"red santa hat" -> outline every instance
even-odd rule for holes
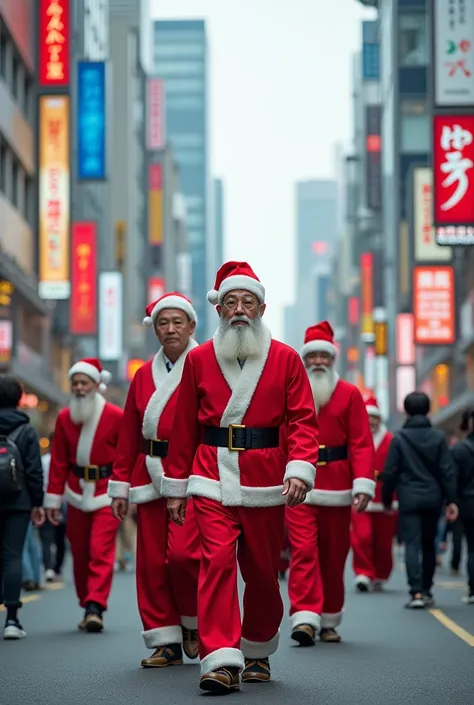
[[[323,321],[307,329],[305,335],[304,344],[301,351],[301,357],[304,358],[307,354],[315,352],[326,352],[335,357],[337,356],[337,349],[334,340],[334,332],[328,321]]]
[[[160,313],[162,311],[166,309],[177,309],[186,313],[190,320],[195,322],[197,325],[197,315],[190,300],[182,294],[177,292],[173,292],[169,293],[166,293],[154,302],[149,304],[145,309],[147,315],[143,320],[143,324],[147,327],[151,327],[155,325],[156,320]]]
[[[78,373],[86,375],[99,385],[99,391],[103,392],[107,389],[107,384],[111,381],[112,377],[111,373],[108,371],[103,369],[100,361],[96,358],[84,358],[73,365],[69,370],[68,376],[71,380],[73,376]]]
[[[227,293],[233,290],[240,289],[248,291],[252,293],[256,296],[260,303],[264,303],[265,299],[265,289],[256,275],[248,263],[244,262],[230,261],[221,266],[216,275],[214,289],[208,292],[207,297],[208,301],[214,305],[220,304]]]
[[[374,397],[370,397],[365,400],[365,404],[368,415],[377,417],[381,419],[381,412],[378,405],[377,399]]]

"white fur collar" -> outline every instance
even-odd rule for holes
[[[381,424],[377,432],[373,434],[373,436],[374,446],[376,450],[378,449],[386,435],[388,431],[387,427],[383,424]]]

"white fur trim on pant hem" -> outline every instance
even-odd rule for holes
[[[374,497],[375,496],[376,482],[367,478],[355,478],[353,482],[353,495],[361,493]]]
[[[364,575],[357,575],[355,579],[355,586],[359,585],[360,584],[370,587],[372,583],[371,579],[368,576]]]
[[[314,490],[314,489],[307,493],[305,504],[324,506],[334,507],[351,506],[353,498],[351,490],[334,491],[328,490]]]
[[[307,610],[304,610],[293,613],[290,617],[290,622],[292,630],[296,627],[303,624],[307,624],[312,626],[318,634],[320,629],[321,623],[321,617],[317,613]]]
[[[373,502],[371,501],[368,505],[366,511],[369,512],[376,512],[378,513],[387,511],[382,503],[377,502]],[[391,510],[393,511],[397,510],[399,505],[397,501],[393,501],[391,506]]]
[[[44,496],[43,507],[46,509],[60,509],[62,505],[63,499],[62,495],[50,494],[46,493]]]
[[[286,496],[281,495],[284,488],[283,485],[265,487],[257,487],[239,486],[241,491],[240,496],[233,504],[223,502],[220,482],[212,479],[195,475],[192,475],[189,479],[188,489],[187,492],[188,496],[200,496],[215,500],[226,506],[263,507],[277,506],[286,503]]]
[[[197,630],[198,627],[197,616],[193,617],[189,616],[181,616],[181,624],[184,628],[192,630]]]
[[[309,489],[313,489],[314,485],[316,473],[316,469],[310,462],[298,460],[294,460],[287,463],[284,479],[284,482],[289,479],[298,479],[306,483]]]
[[[319,352],[325,352],[335,357],[337,356],[337,350],[336,346],[328,341],[322,340],[316,340],[314,341],[310,341],[304,344],[301,350],[300,354],[303,359],[310,353]]]
[[[200,663],[200,672],[201,676],[225,666],[235,667],[240,669],[242,671],[245,666],[245,661],[241,650],[239,649],[228,647],[223,647],[212,652],[202,659]]]
[[[177,498],[182,498],[187,496],[188,483],[188,479],[174,479],[163,476],[161,483],[161,494],[166,497]]]
[[[152,649],[171,644],[182,644],[182,632],[181,625],[177,625],[175,626],[170,626],[152,629],[147,631],[143,631],[142,634],[146,647]]]
[[[107,493],[110,498],[115,499],[123,499],[128,500],[129,497],[130,483],[126,482],[119,481],[109,480]]]
[[[257,642],[248,640],[243,637],[241,639],[241,648],[245,659],[246,658],[252,659],[267,658],[278,650],[280,635],[280,631],[279,629],[273,638],[266,642]]]
[[[149,484],[130,488],[129,499],[130,503],[135,504],[144,504],[161,498],[160,493],[156,489],[152,482]]]
[[[328,613],[323,613],[321,616],[321,628],[324,629],[334,628],[334,629],[340,625],[342,621],[343,612],[342,612],[332,614]]]

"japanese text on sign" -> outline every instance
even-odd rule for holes
[[[440,166],[441,171],[447,175],[442,184],[443,187],[448,188],[455,185],[455,189],[449,198],[440,206],[442,210],[447,211],[451,209],[455,206],[466,196],[469,185],[468,171],[474,167],[474,162],[470,159],[463,156],[464,147],[473,144],[473,135],[469,130],[463,129],[460,125],[456,124],[452,128],[446,124],[443,128],[440,143],[445,155],[445,161]]]
[[[96,311],[97,307],[96,284],[96,225],[92,222],[82,222],[73,224],[72,242],[73,266],[71,308],[71,333],[75,335],[92,335],[96,333],[97,321]]]
[[[41,0],[40,10],[41,14],[40,26],[41,28],[40,43],[40,85],[67,85],[69,78],[69,0]]]
[[[434,0],[435,42],[434,63],[436,104],[440,106],[461,105],[470,105],[474,103],[474,0]]]
[[[78,108],[79,112],[78,157],[79,179],[104,179],[106,170],[105,157],[106,132],[105,119],[105,66],[104,62],[92,63],[84,62],[79,64],[79,83]]]
[[[455,338],[454,329],[454,279],[452,267],[416,267],[414,271],[414,304],[415,326],[415,342],[419,344],[448,344],[453,343]]]

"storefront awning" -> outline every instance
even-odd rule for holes
[[[49,402],[62,407],[66,405],[68,401],[68,397],[59,389],[53,381],[40,376],[29,366],[15,359],[11,362],[10,373],[15,377],[23,384],[34,390],[37,395]]]

